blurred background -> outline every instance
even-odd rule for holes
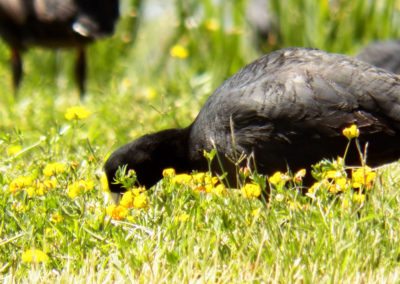
[[[142,134],[166,128],[187,126],[195,117],[207,97],[226,79],[245,65],[265,53],[281,48],[295,46],[314,47],[333,52],[354,55],[372,41],[400,38],[400,0],[182,0],[121,0],[120,7],[121,16],[114,36],[99,41],[89,46],[87,95],[84,101],[80,102],[72,74],[75,52],[66,50],[51,51],[47,49],[33,48],[24,54],[24,80],[17,98],[13,97],[9,64],[9,51],[4,42],[0,40],[0,130],[20,129],[35,132],[38,137],[45,127],[61,125],[62,114],[67,106],[83,103],[94,112],[95,116],[88,123],[90,139],[101,145],[106,144],[106,151]]]

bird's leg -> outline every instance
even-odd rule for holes
[[[22,61],[20,51],[18,48],[14,47],[12,47],[11,52],[11,60],[13,76],[13,83],[14,93],[16,93],[19,87],[22,77]]]
[[[75,68],[75,78],[78,85],[79,90],[81,99],[85,95],[85,91],[86,71],[86,56],[85,47],[83,46],[79,46],[77,52],[77,56]]]

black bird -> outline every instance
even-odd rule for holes
[[[75,75],[81,96],[85,94],[86,63],[85,46],[99,37],[112,34],[114,30],[115,23],[119,16],[119,0],[0,0],[0,35],[11,48],[11,59],[13,75],[13,84],[15,91],[19,87],[22,77],[22,63],[21,52],[32,46],[40,46],[50,48],[77,48],[77,56],[75,68]]]
[[[120,148],[113,153],[105,164],[105,169],[111,191],[122,192],[123,188],[113,182],[117,168],[124,165],[136,171],[139,183],[148,187],[154,185],[162,176],[163,168],[173,167],[179,172],[188,172],[194,170],[204,171],[208,167],[202,151],[216,148],[228,174],[229,181],[234,183],[235,178],[233,162],[242,154],[254,158],[254,164],[259,172],[269,175],[278,170],[306,168],[324,158],[335,158],[343,153],[348,141],[342,134],[342,129],[356,123],[360,130],[360,142],[362,146],[369,142],[367,164],[375,166],[397,160],[400,156],[400,77],[394,74],[353,58],[337,54],[330,54],[319,50],[299,48],[293,48],[276,51],[260,58],[242,69],[222,84],[207,101],[194,122],[186,128],[165,130],[154,134],[146,135]],[[347,157],[346,164],[354,164],[359,163],[358,153],[353,149]],[[219,171],[216,164],[214,170]]]
[[[390,40],[386,41],[380,41],[372,43],[365,47],[357,56],[357,58],[365,62],[367,62],[373,65],[387,70],[394,73],[399,74],[400,72],[400,40]]]

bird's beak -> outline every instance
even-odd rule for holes
[[[79,22],[75,22],[72,27],[75,32],[84,37],[89,37],[91,34],[90,30],[84,25]]]

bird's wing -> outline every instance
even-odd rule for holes
[[[317,50],[313,51],[289,50],[284,57],[268,63],[259,62],[254,65],[249,65],[236,75],[236,80],[229,80],[214,94],[213,103],[218,105],[217,116],[221,119],[225,119],[224,125],[229,128],[226,132],[234,130],[238,143],[269,139],[279,139],[283,141],[289,141],[301,135],[307,135],[311,138],[340,136],[343,128],[353,123],[357,124],[363,134],[385,133],[390,135],[400,130],[400,79],[395,75],[356,60],[338,55],[331,55]],[[304,58],[299,57],[304,53]]]

